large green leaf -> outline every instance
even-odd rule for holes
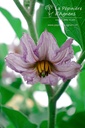
[[[85,94],[85,70],[84,70],[81,72],[80,73],[78,77],[78,85],[81,97],[84,101],[85,102],[84,98]],[[85,103],[84,102],[84,104],[85,104]]]
[[[47,0],[49,1],[44,1],[42,6],[41,4],[37,12],[36,25],[37,30],[38,34],[38,38],[39,37],[41,33],[45,30],[47,30],[52,33],[58,42],[59,45],[61,45],[65,42],[66,38],[66,37],[61,30],[58,20],[58,18],[59,17],[55,16],[55,9],[53,5],[52,4],[51,0]]]
[[[64,118],[63,117],[60,123],[58,123],[59,128],[84,128],[85,126],[85,120],[84,122],[85,118],[85,111],[81,112],[75,114],[71,116],[70,115],[68,119]]]
[[[0,128],[16,128],[12,126],[14,125],[9,121],[9,119],[7,117],[7,115],[6,117],[2,111],[1,106],[0,108]]]
[[[80,73],[77,80],[77,84],[76,88],[73,88],[69,86],[69,88],[67,88],[66,92],[67,92],[72,100],[74,105],[75,105],[76,109],[77,112],[82,111],[84,111],[85,109],[85,98],[84,100],[85,94],[85,70],[83,69]]]
[[[74,0],[68,0],[70,1],[66,0],[61,1],[63,0],[52,0],[52,1],[57,9],[58,15],[62,20],[64,24],[65,31],[68,36],[73,38],[81,45],[82,49],[84,49],[85,51],[85,0],[76,0],[78,1]],[[70,10],[67,10],[68,9]]]
[[[77,112],[82,111],[84,110],[84,106],[85,102],[84,103],[84,98],[82,97],[81,96],[80,92],[79,87],[76,87],[75,89],[71,87],[69,87],[66,91],[70,97],[72,101],[76,108],[76,110]]]
[[[2,109],[4,112],[9,118],[16,128],[37,128],[37,125],[34,124],[30,122],[26,116],[20,112],[12,109],[11,108],[3,107],[2,108]]]
[[[21,24],[21,22],[19,18],[16,18],[12,16],[10,12],[9,12],[5,9],[1,7],[0,8],[1,13],[6,17],[6,18],[12,27],[18,37],[21,38],[23,31]]]

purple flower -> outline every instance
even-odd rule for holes
[[[73,52],[71,46],[71,42],[72,44],[73,39],[69,39],[59,48],[57,44],[55,39],[52,34],[46,31],[41,34],[41,35],[37,45],[36,46],[33,40],[28,34],[24,34],[20,41],[20,45],[22,46],[22,55],[15,53],[10,53],[6,58],[6,62],[9,67],[15,71],[21,74],[26,82],[30,84],[34,84],[38,82],[45,84],[56,85],[58,81],[59,81],[61,77],[64,81],[68,79],[72,79],[80,70],[80,65],[73,61],[71,61],[71,59],[73,56]]]

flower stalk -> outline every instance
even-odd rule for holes
[[[55,118],[56,114],[55,116],[56,110],[56,100],[55,102],[53,98],[52,100],[53,94],[54,96],[54,91],[52,87],[49,85],[45,85],[48,97],[48,111],[49,115],[48,124],[48,128],[55,128]]]
[[[56,101],[53,99],[49,99],[49,117],[48,124],[48,128],[55,128],[55,124],[56,120],[55,122],[56,116],[55,118],[56,114]]]

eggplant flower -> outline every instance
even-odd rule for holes
[[[59,48],[55,38],[54,38],[52,34],[46,31],[44,31],[41,35],[39,40],[36,46],[33,40],[29,35],[25,33],[22,37],[20,41],[20,45],[22,46],[22,54],[13,53],[9,53],[7,57],[6,58],[6,62],[9,67],[13,70],[19,73],[23,76],[24,80],[27,81],[28,84],[34,84],[38,82],[45,84],[56,85],[60,79],[60,78],[64,80],[65,81],[69,79],[72,79],[80,70],[80,65],[73,61],[71,61],[71,59],[73,56],[73,51],[71,47],[71,45],[73,41],[73,39],[69,39]]]

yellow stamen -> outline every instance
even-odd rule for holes
[[[48,68],[49,75],[51,72],[51,65],[49,65],[49,70]]]
[[[42,60],[44,61],[39,61],[36,63],[37,71],[40,77],[42,76],[43,77],[48,76],[48,74],[50,74],[52,70],[52,64],[48,61],[46,60]]]
[[[49,71],[48,70],[49,65],[48,61],[45,61],[45,72]]]
[[[43,72],[42,71],[40,63],[37,63],[37,68],[39,73]]]
[[[44,71],[45,64],[44,61],[41,61],[41,70]]]

